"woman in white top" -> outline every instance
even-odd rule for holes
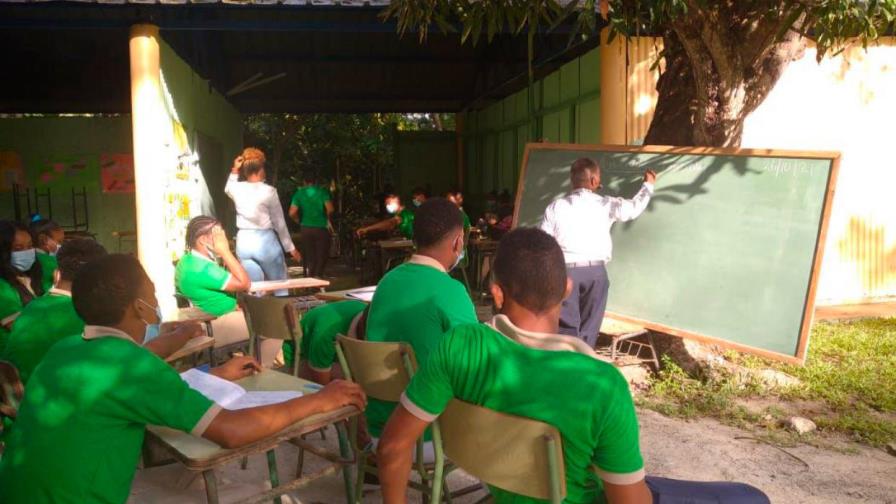
[[[276,189],[265,183],[265,155],[261,150],[249,147],[243,150],[242,154],[235,159],[224,192],[234,201],[237,216],[236,221],[238,231],[236,239],[236,254],[252,281],[288,279],[284,252],[290,254],[297,262],[301,257],[293,243],[285,222],[283,211]]]

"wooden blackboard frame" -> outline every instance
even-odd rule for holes
[[[608,311],[607,316],[615,319],[640,325],[646,328],[676,336],[777,360],[800,365],[805,362],[810,332],[814,315],[815,299],[819,273],[823,258],[832,203],[837,181],[841,154],[836,151],[808,151],[773,149],[724,148],[706,147],[601,145],[592,144],[528,143],[525,148],[515,200],[512,228],[517,227],[520,207],[524,190],[530,152],[537,150],[595,150],[608,152],[695,155],[719,155],[741,157],[764,157],[810,159],[824,159],[832,162],[827,182],[821,218],[817,235],[811,273],[804,302],[796,355],[784,354],[729,341],[709,335],[669,326],[622,314]]]

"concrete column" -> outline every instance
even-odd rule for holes
[[[156,287],[156,295],[163,312],[169,314],[176,309],[174,294],[174,269],[170,259],[165,252],[166,236],[164,218],[164,171],[167,139],[172,127],[166,111],[160,79],[160,61],[159,28],[149,23],[131,26],[129,46],[131,80],[132,118],[138,257]]]

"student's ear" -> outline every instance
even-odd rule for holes
[[[499,310],[503,307],[504,301],[504,294],[502,289],[496,282],[492,282],[490,286],[490,291],[492,295],[496,309]]]
[[[565,292],[563,298],[564,301],[571,295],[574,284],[571,278],[567,277],[566,286]]]

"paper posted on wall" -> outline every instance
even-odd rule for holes
[[[280,403],[302,396],[302,392],[294,391],[247,391],[235,383],[217,377],[211,374],[194,369],[181,373],[181,378],[192,388],[226,409],[235,410]]]

